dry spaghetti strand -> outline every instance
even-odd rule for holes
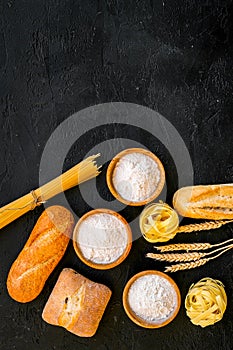
[[[95,177],[100,173],[99,168],[96,163],[96,158],[100,156],[100,154],[96,154],[87,158],[64,173],[46,184],[37,189],[10,203],[1,208],[0,209],[0,229],[12,222],[24,214],[45,202],[49,199],[60,193],[69,189],[79,184]]]

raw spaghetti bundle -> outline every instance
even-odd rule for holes
[[[73,167],[61,175],[46,184],[35,190],[34,190],[20,198],[6,205],[0,209],[0,229],[12,222],[24,214],[45,202],[49,199],[60,193],[69,189],[79,184],[95,177],[100,173],[99,168],[94,160],[101,155],[97,154],[89,157]]]
[[[224,285],[220,281],[212,279],[207,277],[194,284],[191,285],[187,295],[185,301],[186,312],[191,321],[195,325],[199,325],[204,328],[205,327],[213,324],[221,320],[226,309],[227,303],[227,297],[225,292]]]

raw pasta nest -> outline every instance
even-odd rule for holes
[[[141,231],[144,237],[150,242],[165,242],[173,238],[176,234],[179,223],[179,219],[177,213],[170,206],[165,203],[161,202],[159,203],[153,203],[147,206],[141,213],[139,222]]]
[[[191,322],[196,325],[199,325],[204,328],[205,327],[211,325],[221,320],[226,309],[227,303],[227,297],[225,292],[224,285],[220,281],[212,279],[207,277],[202,279],[198,282],[190,286],[188,293],[185,300],[186,313],[190,318]]]

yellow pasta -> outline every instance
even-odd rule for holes
[[[227,297],[225,292],[224,285],[220,281],[212,279],[207,277],[202,279],[198,282],[196,284],[192,284],[190,287],[187,295],[185,301],[186,312],[191,321],[195,325],[199,325],[204,328],[205,327],[213,324],[221,320],[226,309],[227,303]]]
[[[161,202],[157,203],[153,203],[147,206],[143,211],[140,216],[139,222],[141,231],[145,239],[152,243],[159,242],[165,242],[173,238],[176,234],[179,223],[179,219],[177,214],[170,206],[165,203]]]
[[[96,158],[100,156],[100,153],[89,157],[74,166],[61,175],[40,187],[6,205],[0,209],[0,229],[12,222],[24,214],[47,201],[47,200],[64,191],[95,177],[100,173],[99,168],[96,164]]]

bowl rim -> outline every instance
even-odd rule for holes
[[[80,260],[86,265],[95,269],[103,270],[110,269],[118,265],[125,260],[129,253],[131,249],[132,243],[132,232],[129,224],[124,217],[123,217],[118,213],[112,210],[104,208],[99,208],[87,212],[79,219],[74,228],[73,233],[73,246],[76,253]],[[104,213],[108,214],[113,215],[119,219],[125,226],[128,239],[128,242],[125,250],[123,254],[116,260],[110,263],[104,264],[99,264],[85,258],[81,250],[77,241],[77,235],[78,229],[81,223],[88,217],[92,215],[103,213]]]
[[[147,204],[151,202],[158,197],[162,190],[164,186],[165,182],[165,171],[162,163],[158,157],[152,152],[146,149],[142,148],[129,148],[120,152],[116,155],[114,157],[109,164],[107,169],[106,176],[107,185],[112,195],[119,201],[127,205],[134,206],[142,206]],[[117,164],[121,158],[127,154],[131,154],[129,153],[140,153],[148,156],[153,159],[156,163],[159,169],[160,173],[160,179],[158,184],[154,192],[147,198],[141,201],[137,201],[137,202],[127,200],[122,197],[116,190],[113,184],[112,177],[112,175]]]
[[[177,285],[173,279],[171,277],[164,273],[156,270],[146,270],[141,272],[140,272],[131,277],[129,281],[126,284],[124,288],[122,297],[124,310],[129,318],[136,324],[144,328],[149,328],[151,329],[160,328],[168,324],[173,321],[173,320],[177,315],[180,309],[181,303],[181,296],[180,291]],[[168,318],[163,322],[158,324],[154,323],[151,323],[141,318],[134,313],[130,307],[128,301],[128,293],[131,286],[137,279],[141,277],[148,275],[157,275],[164,278],[171,284],[174,289],[176,293],[177,299],[177,304],[176,308],[170,317]]]

